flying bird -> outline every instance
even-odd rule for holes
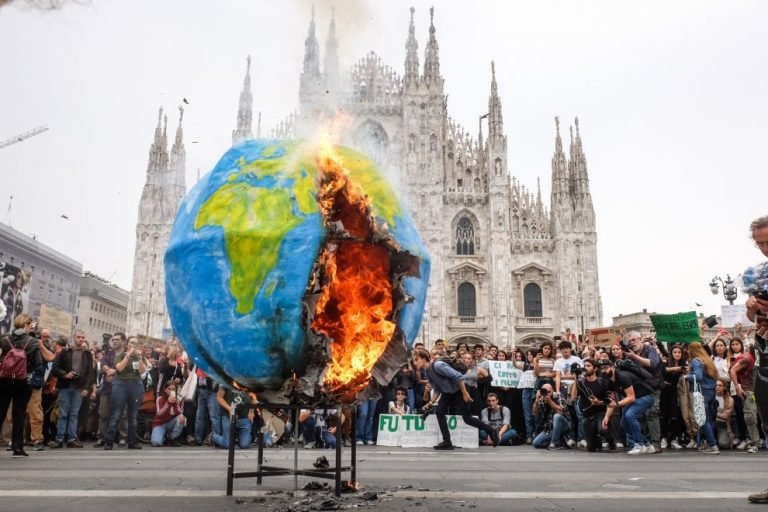
[[[183,102],[186,104],[189,104],[189,101],[185,98],[183,98]]]
[[[702,307],[702,304],[700,304],[696,302],[695,305],[698,307]]]
[[[60,217],[66,220],[69,220],[69,217],[67,215],[63,214],[62,213]]]

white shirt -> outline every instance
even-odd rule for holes
[[[577,363],[582,367],[582,359],[575,355],[571,355],[568,359],[562,358],[562,357],[555,362],[553,369],[556,372],[561,372],[561,380],[574,380],[574,377],[571,373],[571,366],[573,363]]]

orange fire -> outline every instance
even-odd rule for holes
[[[372,218],[368,201],[362,190],[352,182],[328,145],[318,152],[318,167],[321,171],[319,193],[319,202],[326,224],[340,222],[349,236],[343,235],[327,243],[319,258],[328,281],[317,303],[312,328],[333,340],[331,347],[332,360],[325,375],[325,382],[329,391],[355,391],[367,384],[373,367],[384,351],[395,331],[396,324],[388,319],[393,309],[390,270],[391,255],[387,248],[370,243],[372,231]]]

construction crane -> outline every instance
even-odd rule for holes
[[[34,128],[27,132],[23,133],[2,141],[0,141],[0,149],[4,148],[11,145],[44,132],[50,129],[45,125]]]

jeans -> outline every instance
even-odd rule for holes
[[[615,447],[615,442],[610,433],[602,428],[602,423],[605,415],[604,411],[584,418],[585,439],[587,444],[587,450],[590,452],[594,452],[601,448],[600,435],[604,437],[611,447]]]
[[[221,409],[217,399],[217,392],[204,388],[197,388],[197,410],[195,420],[195,426],[194,437],[198,444],[202,444],[206,433],[207,422],[210,422],[210,430],[212,434],[222,435],[221,424]],[[227,431],[224,435],[228,435]]]
[[[311,416],[301,423],[300,428],[301,433],[306,443],[314,443],[319,447],[324,447],[334,449],[336,448],[336,436],[323,428],[316,426],[316,420],[314,416]]]
[[[543,431],[537,435],[532,444],[533,448],[546,448],[551,444],[558,446],[560,446],[564,437],[570,433],[571,427],[570,423],[566,418],[566,417],[558,413],[555,413],[553,419],[552,431]]]
[[[242,449],[246,449],[250,448],[252,441],[252,432],[251,434],[252,422],[247,418],[238,418],[235,425],[236,435],[238,446]],[[222,429],[220,433],[212,433],[212,440],[217,447],[224,448],[229,448],[229,437],[231,424],[231,420],[230,416],[225,414],[221,418]]]
[[[185,425],[180,422],[180,416],[176,416],[170,421],[162,425],[159,425],[153,428],[151,434],[151,445],[157,447],[161,447],[164,443],[167,435],[172,440],[178,438],[183,430]]]
[[[660,412],[660,400],[661,390],[655,390],[653,394],[654,401],[651,407],[646,414],[646,420],[648,435],[650,442],[654,445],[660,445],[661,433],[659,416]]]
[[[636,445],[649,445],[648,441],[641,431],[640,420],[653,405],[655,399],[653,394],[638,398],[632,403],[624,407],[621,423],[627,438],[627,444],[633,447]]]
[[[144,389],[141,381],[137,380],[114,380],[110,397],[111,404],[110,419],[105,439],[105,444],[110,445],[115,442],[119,424],[123,409],[127,407],[127,439],[129,447],[137,443],[137,429],[138,409],[143,399]]]
[[[499,445],[512,445],[512,443],[518,436],[518,434],[514,428],[510,428],[506,431],[500,435],[500,440]],[[484,444],[488,438],[488,433],[481,430],[479,434],[481,444]]]
[[[716,430],[715,423],[716,414],[718,406],[714,389],[702,389],[702,393],[705,401],[706,421],[704,425],[700,428],[700,432],[707,442],[709,447],[717,447],[717,440],[715,434]]]
[[[375,414],[378,403],[378,399],[370,399],[359,404],[357,411],[357,429],[356,436],[357,440],[362,441],[366,443],[373,442],[373,427]]]
[[[464,400],[460,391],[453,393],[442,393],[435,409],[435,413],[442,438],[444,443],[451,443],[451,439],[446,416],[449,407],[454,407],[458,415],[460,415],[465,424],[472,426],[489,434],[493,430],[492,428],[470,414],[470,407]]]
[[[524,388],[522,391],[522,404],[526,433],[527,437],[533,438],[535,433],[534,424],[534,419],[532,411],[532,405],[534,393],[534,388]]]
[[[78,416],[83,399],[82,390],[72,387],[59,390],[59,417],[57,425],[57,442],[68,442],[77,440],[77,432]]]

